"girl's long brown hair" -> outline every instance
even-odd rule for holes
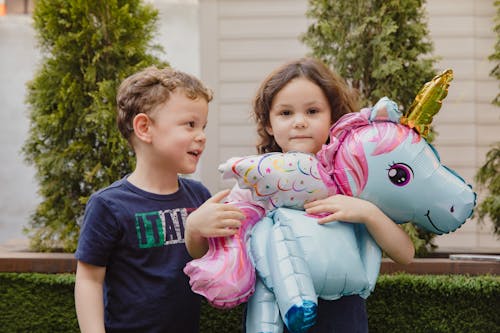
[[[259,141],[256,146],[259,154],[270,152],[280,152],[281,148],[277,144],[273,136],[269,135],[265,129],[270,126],[269,116],[274,98],[278,92],[292,80],[296,78],[303,77],[318,85],[326,96],[330,106],[332,123],[336,122],[341,116],[347,113],[358,111],[358,101],[357,96],[354,92],[340,76],[331,70],[319,60],[307,57],[289,62],[279,67],[267,76],[260,86],[253,101],[253,113],[257,126],[257,132],[259,137]]]

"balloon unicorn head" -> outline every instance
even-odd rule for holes
[[[224,178],[234,178],[241,188],[250,189],[254,200],[263,203],[270,211],[264,219],[262,212],[253,210],[246,222],[250,227],[241,228],[247,233],[219,242],[211,241],[209,252],[202,258],[191,262],[185,268],[194,291],[206,296],[209,302],[219,307],[231,307],[245,301],[255,291],[248,304],[247,332],[281,332],[284,323],[292,332],[305,332],[315,321],[317,298],[334,299],[353,294],[368,297],[375,285],[380,265],[381,250],[363,225],[337,222],[321,225],[305,220],[313,218],[301,211],[305,203],[334,194],[341,194],[358,197],[372,202],[397,223],[411,222],[436,234],[452,232],[461,226],[471,215],[477,196],[462,178],[442,164],[436,150],[425,140],[433,117],[438,111],[452,79],[452,70],[446,70],[424,86],[407,113],[403,115],[394,102],[384,97],[373,107],[345,115],[331,127],[329,141],[316,156],[299,152],[271,153],[231,159],[219,167]],[[252,285],[253,271],[250,267],[255,267],[259,277]],[[214,268],[219,279],[214,279]],[[249,264],[243,263],[248,256]]]
[[[471,215],[477,197],[470,187],[458,174],[441,164],[438,152],[423,139],[428,133],[433,116],[438,112],[452,77],[452,70],[446,70],[424,86],[415,99],[408,112],[403,116],[394,102],[384,97],[372,109],[364,109],[357,113],[344,116],[331,128],[330,141],[317,155],[321,165],[331,177],[338,188],[339,193],[359,197],[374,203],[397,223],[411,222],[433,233],[440,234],[451,232],[460,227]]]

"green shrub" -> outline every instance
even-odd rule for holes
[[[485,161],[483,165],[476,171],[475,179],[480,189],[486,190],[486,195],[477,206],[476,215],[480,224],[486,217],[490,217],[493,225],[493,231],[496,236],[500,238],[500,142],[496,142],[487,153]],[[489,75],[497,80],[500,80],[500,1],[496,0],[494,4],[496,8],[495,24],[494,31],[496,34],[496,41],[494,51],[489,57],[489,60],[494,62],[494,66]],[[500,106],[500,93],[497,93],[495,97],[492,101],[492,105]]]
[[[477,333],[482,332],[486,333],[499,332],[500,328],[500,318],[498,314],[500,307],[500,276],[482,276],[472,277],[460,275],[414,275],[402,274],[400,275],[384,275],[380,276],[374,292],[368,299],[368,309],[370,333],[389,333],[394,332],[431,333],[436,332],[445,333]]]
[[[420,275],[399,274],[397,275],[380,275],[374,292],[367,301],[370,332],[397,333],[403,332],[422,333],[460,333],[491,333],[500,331],[500,318],[497,313],[500,306],[500,276],[428,275]],[[74,285],[74,275],[0,273],[0,333],[26,332],[49,333],[66,333],[79,332],[74,305],[73,291]],[[212,308],[205,301],[202,308],[201,333],[233,333],[241,331],[244,304],[228,311]]]
[[[61,333],[79,332],[74,306],[73,290],[74,286],[74,275],[70,274],[52,275],[45,274],[13,273],[0,273],[0,333],[48,332]]]
[[[80,0],[38,0],[34,9],[33,20],[42,56],[41,63],[28,87],[27,102],[30,108],[30,124],[29,135],[23,147],[26,160],[35,166],[41,200],[26,231],[30,238],[33,249],[39,251],[64,251],[71,252],[75,250],[79,231],[77,221],[83,213],[85,205],[91,193],[107,185],[133,170],[134,160],[127,143],[121,136],[116,127],[116,91],[119,84],[124,78],[142,68],[153,64],[164,65],[153,53],[162,49],[152,44],[159,13],[150,5],[146,5],[139,0],[110,0],[102,1]]]

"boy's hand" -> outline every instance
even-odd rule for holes
[[[241,220],[245,219],[245,216],[240,209],[230,204],[219,203],[221,200],[229,194],[230,190],[229,189],[218,192],[199,207],[188,216],[186,224],[186,229],[189,229],[188,233],[206,238],[211,237],[231,236],[235,234],[241,225]]]

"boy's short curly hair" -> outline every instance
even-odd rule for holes
[[[199,79],[194,76],[184,72],[170,68],[158,68],[153,66],[144,69],[126,78],[121,84],[118,90],[117,97],[117,122],[118,128],[123,136],[131,143],[131,135],[133,132],[133,120],[136,115],[142,113],[149,114],[155,107],[164,103],[169,99],[171,93],[177,89],[182,89],[188,98],[195,100],[199,98],[203,98],[208,102],[212,101],[213,95],[212,91],[203,84]]]

